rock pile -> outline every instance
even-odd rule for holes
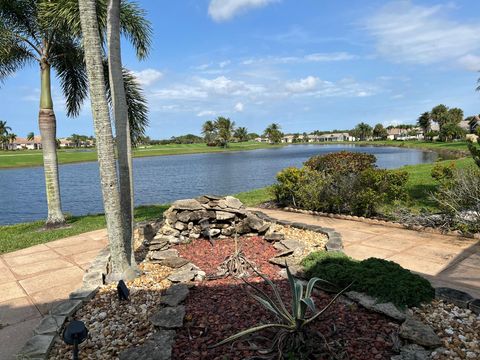
[[[221,197],[209,195],[205,195],[194,199],[176,200],[172,205],[163,215],[164,219],[162,225],[158,230],[155,236],[148,243],[148,259],[161,262],[172,257],[166,252],[172,244],[179,244],[188,242],[194,239],[203,238],[213,241],[219,238],[233,237],[235,234],[252,236],[265,234],[270,229],[270,223],[264,221],[256,215],[246,210],[241,201],[231,196]]]

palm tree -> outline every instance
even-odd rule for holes
[[[27,135],[27,140],[29,141],[33,141],[35,137],[34,132],[29,132]]]
[[[267,138],[268,137],[271,142],[275,144],[280,142],[283,135],[283,133],[279,130],[281,129],[280,125],[276,123],[272,123],[265,129],[264,134]]]
[[[426,134],[430,131],[431,125],[431,119],[430,114],[429,112],[425,112],[421,114],[417,120],[417,125],[422,129],[424,136],[425,138],[426,136]]]
[[[372,137],[373,130],[371,126],[363,122],[362,122],[357,125],[353,131],[355,135],[355,137],[357,137],[362,141],[367,140],[371,135]]]
[[[17,135],[13,133],[9,133],[7,136],[8,142],[13,145],[13,144],[15,141],[17,137]],[[14,150],[13,146],[12,145],[12,150]]]
[[[80,12],[81,26],[85,47],[85,58],[90,87],[90,98],[97,145],[98,159],[100,170],[102,192],[111,254],[111,267],[108,280],[113,281],[119,279],[133,279],[137,274],[131,264],[132,253],[126,247],[124,242],[125,236],[125,229],[122,225],[123,221],[120,204],[120,196],[116,168],[115,151],[107,97],[103,67],[103,52],[98,23],[95,0],[78,0]]]
[[[387,130],[386,130],[382,124],[379,123],[375,125],[375,126],[372,133],[374,138],[377,139],[381,139],[383,140],[387,138],[388,134]]]
[[[214,125],[218,132],[218,136],[220,144],[220,146],[224,147],[228,147],[228,143],[231,141],[232,135],[235,129],[235,122],[230,120],[229,118],[222,117],[220,116],[215,120]]]
[[[217,140],[217,130],[215,125],[213,121],[209,120],[202,125],[202,134],[204,135],[205,141],[206,143],[211,145],[212,144]]]
[[[9,131],[11,131],[11,127],[7,126],[7,122],[5,121],[1,121],[0,119],[0,141],[1,147],[3,150],[7,149],[8,141],[9,141],[8,138]]]
[[[238,139],[238,141],[243,142],[248,140],[248,132],[246,127],[240,127],[236,129],[234,133],[234,137]]]
[[[0,82],[28,64],[35,63],[39,65],[41,82],[39,124],[42,143],[48,212],[46,227],[62,225],[65,221],[61,208],[61,204],[56,147],[56,121],[51,93],[51,70],[54,69],[60,81],[63,94],[66,100],[67,116],[77,116],[87,95],[88,85],[81,43],[78,4],[76,0],[60,0],[56,1],[40,0],[24,0],[20,1],[0,0],[0,66]],[[138,57],[142,58],[146,55],[149,44],[150,26],[143,17],[143,13],[136,5],[124,1],[122,5],[122,29],[136,48]],[[99,10],[98,17],[99,23],[105,24],[106,12],[106,0],[101,0],[96,3]]]

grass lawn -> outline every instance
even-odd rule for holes
[[[158,156],[167,155],[174,155],[200,153],[206,153],[232,151],[242,151],[276,147],[284,146],[286,144],[274,145],[250,141],[241,143],[231,143],[228,148],[213,147],[209,147],[205,144],[174,144],[150,146],[143,148],[138,148],[134,150],[134,157]],[[0,151],[0,169],[5,168],[12,168],[34,166],[41,166],[43,162],[42,154],[41,150],[21,150],[17,151]],[[84,149],[80,150],[70,149],[61,149],[57,151],[59,164],[93,161],[97,161],[96,151],[93,149]]]
[[[105,219],[103,214],[95,214],[97,215],[76,216],[72,216],[67,219],[67,222],[70,226],[66,228],[51,230],[43,230],[44,221],[40,221],[3,226],[0,226],[0,253],[4,253],[9,252],[71,236],[90,231],[101,229],[105,227]],[[159,218],[168,207],[167,205],[149,205],[145,206],[140,206],[135,209],[135,220],[140,221]]]

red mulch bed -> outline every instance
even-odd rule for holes
[[[249,349],[246,341],[229,344],[209,350],[208,347],[240,331],[259,324],[275,321],[270,313],[248,295],[249,288],[242,281],[230,278],[205,281],[192,289],[185,303],[187,312],[185,326],[177,332],[172,358],[184,360],[234,360],[247,358],[256,354]],[[343,359],[389,359],[393,355],[390,334],[398,331],[398,325],[384,316],[353,305],[346,305],[338,300],[323,316],[312,323],[314,330],[321,332],[328,342],[334,345],[337,355],[343,352]],[[190,244],[175,246],[181,256],[190,260],[208,274],[214,274],[219,264],[234,251],[234,242],[230,239],[216,241],[213,248],[207,240],[199,239]],[[277,274],[280,268],[267,262],[277,251],[270,244],[259,237],[239,239],[246,257],[251,261],[280,288],[281,293],[285,295],[285,300],[290,298],[288,283]],[[320,293],[315,296],[315,303],[318,309],[327,304],[332,298],[331,294]],[[259,285],[271,295],[270,288],[263,283]],[[257,277],[248,279],[254,283],[262,279]],[[335,359],[327,355],[318,359]],[[318,343],[322,341],[319,336]]]

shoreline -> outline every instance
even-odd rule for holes
[[[230,148],[222,148],[208,147],[204,144],[174,144],[178,147],[164,148],[160,147],[169,145],[161,145],[150,150],[140,149],[135,149],[133,158],[138,158],[162,156],[169,156],[228,152],[249,151],[299,145],[319,145],[323,146],[334,145],[350,145],[362,147],[372,146],[373,147],[393,147],[417,149],[419,150],[438,153],[441,158],[446,160],[457,159],[468,156],[469,152],[467,148],[466,142],[456,142],[446,143],[415,141],[391,141],[371,141],[349,142],[330,142],[308,143],[289,143],[271,144],[250,142],[242,143],[232,143]],[[59,165],[75,164],[93,162],[97,161],[96,151],[59,151]],[[18,155],[5,152],[0,154],[0,170],[7,170],[25,168],[43,167],[43,160],[41,152],[31,153],[22,153],[19,155],[37,156],[41,158],[39,163],[18,163],[10,165],[2,166],[1,161],[2,157]],[[86,154],[86,158],[75,159],[74,156],[81,156]],[[149,150],[153,154],[148,154]]]

